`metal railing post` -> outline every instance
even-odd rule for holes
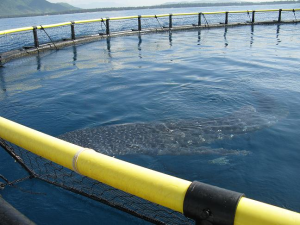
[[[169,29],[173,28],[172,27],[172,14],[170,14],[169,17]]]
[[[255,21],[255,10],[253,10],[252,13],[252,23],[256,22]]]
[[[37,32],[37,27],[35,26],[34,25],[33,30],[34,41],[34,45],[37,49],[39,46],[39,44]]]
[[[201,11],[198,15],[198,26],[201,26],[201,19],[202,15]]]
[[[141,15],[138,15],[138,31],[141,31],[142,30],[141,19]]]
[[[226,12],[225,15],[225,24],[228,24],[228,14],[230,13]]]
[[[110,33],[110,27],[109,23],[110,19],[108,18],[106,18],[106,34],[109,35]]]
[[[278,22],[281,22],[282,9],[279,9]]]
[[[71,21],[71,39],[74,40],[76,39],[75,32],[75,25],[74,21]]]

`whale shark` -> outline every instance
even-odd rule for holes
[[[271,126],[277,122],[285,113],[274,106],[270,106],[271,101],[264,101],[263,107],[258,109],[250,105],[245,106],[230,114],[221,118],[204,118],[182,119],[166,121],[146,122],[101,126],[76,130],[63,134],[57,138],[85,147],[93,149],[101,153],[111,156],[136,154],[157,155],[182,155],[205,154],[232,155],[247,155],[250,151],[242,150],[236,150],[220,148],[213,149],[208,146],[211,143],[220,140],[231,139],[236,136],[259,130]]]

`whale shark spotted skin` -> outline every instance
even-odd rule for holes
[[[102,126],[76,130],[59,136],[59,138],[84,147],[93,149],[101,153],[112,156],[119,155],[139,154],[154,155],[178,155],[201,154],[236,155],[247,155],[249,152],[245,150],[231,150],[220,148],[214,149],[204,146],[217,140],[230,139],[237,135],[255,131],[275,124],[279,118],[277,114],[264,113],[260,113],[252,106],[245,106],[239,110],[223,118],[209,119],[200,118],[181,120],[160,122],[134,123],[115,125]],[[270,107],[266,108],[270,111]]]

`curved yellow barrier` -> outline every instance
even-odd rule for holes
[[[128,16],[126,17],[113,17],[109,19],[112,20],[122,20],[131,19],[135,19],[139,17],[137,16]]]
[[[24,31],[33,30],[33,27],[24,27],[22,28],[12,29],[8,30],[0,31],[0,35],[4,35],[7,34],[20,32]]]
[[[210,195],[205,194],[210,185],[201,184],[184,180],[145,168],[120,160],[102,154],[90,149],[86,149],[81,147],[39,132],[1,117],[0,118],[0,137],[49,160],[75,171],[81,174],[142,198],[182,213],[189,214],[190,208],[183,208],[186,206],[196,205],[197,206],[203,205],[203,210],[196,208],[192,209],[196,214],[194,219],[199,219],[207,208],[203,202],[195,202],[195,198],[189,196],[194,196],[198,199],[205,198],[214,199],[214,192],[209,191]],[[242,197],[233,206],[232,218],[234,219],[234,225],[300,225],[300,214],[295,212],[284,209]],[[224,201],[221,196],[216,193],[216,199],[222,199],[222,201],[208,204],[216,204],[222,207],[227,201],[225,197]],[[211,186],[212,189],[223,190],[222,192],[231,195],[230,191]],[[222,219],[223,213],[221,212],[217,217]],[[215,220],[217,214],[212,213]],[[210,216],[206,219],[210,222]],[[202,186],[206,188],[197,188]]]
[[[89,23],[96,22],[106,21],[108,19],[104,18],[100,18],[100,19],[85,20],[74,21],[75,24]]]
[[[191,182],[138,166],[92,151],[83,151],[79,156],[77,160],[77,166],[78,170],[81,174],[142,198],[161,205],[176,211],[183,212],[183,203],[186,192]],[[0,137],[49,160],[73,170],[73,162],[75,155],[83,148],[42,133],[0,117]]]
[[[1,31],[0,30],[0,35],[4,35],[7,34],[20,32],[24,31],[33,30],[33,27],[23,27],[25,28],[20,28]],[[54,24],[47,25],[37,26],[37,29],[42,29],[42,26],[44,29],[57,27],[62,26],[70,25],[73,23],[71,22],[66,22],[62,23]],[[75,24],[91,23],[105,21],[109,18],[101,18],[99,19],[84,20],[74,21]],[[151,18],[166,17],[170,15],[170,14],[161,14],[159,15],[141,15],[141,18]],[[140,17],[138,16],[128,16],[124,17],[114,17],[108,19],[112,20],[119,20],[134,19]],[[171,15],[175,16],[181,16],[198,15],[199,13],[200,12],[196,12],[192,13],[175,13]],[[201,13],[205,15],[214,14],[224,14],[227,12],[225,11],[221,11],[217,12],[203,12]],[[254,11],[260,13],[263,12],[273,12],[280,11],[277,9],[271,9],[267,10],[256,10]],[[228,13],[248,13],[253,12],[253,10],[249,10],[245,11],[228,11]],[[300,9],[282,9],[282,11],[300,11]]]
[[[54,24],[46,25],[42,25],[42,28],[41,26],[37,26],[37,29],[42,29],[43,26],[44,29],[49,28],[59,27],[62,26],[71,25],[71,22],[67,22],[63,23]]]

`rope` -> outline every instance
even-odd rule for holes
[[[249,22],[251,22],[251,19],[249,11],[247,9],[247,14],[249,18]]]
[[[49,39],[51,43],[55,46],[56,50],[58,50],[58,49],[54,42],[53,42],[51,38],[43,27],[44,26],[40,25],[42,31],[43,30],[45,32]]]
[[[293,9],[293,13],[295,18],[295,22],[297,20],[295,12],[295,9]]]
[[[106,22],[105,24],[103,18],[101,18],[101,23],[100,21],[101,26],[101,30],[103,33],[104,35],[105,31],[103,28],[102,23],[104,25],[107,30],[107,27]],[[99,34],[101,34],[100,31]]]
[[[204,18],[205,22],[209,28],[209,26],[208,22],[204,14],[202,14],[203,18]]]
[[[16,185],[16,184],[26,180],[34,178],[35,177],[31,175],[23,178],[21,178],[11,182],[6,178],[2,175],[0,173],[0,178],[5,181],[5,183],[1,183],[0,181],[0,190],[6,188],[4,187],[9,186],[17,189],[23,192],[36,195],[47,195],[44,193],[34,192],[26,190],[17,186]]]
[[[163,27],[159,21],[157,16],[155,14],[155,19],[156,17],[157,21],[163,31]]]

